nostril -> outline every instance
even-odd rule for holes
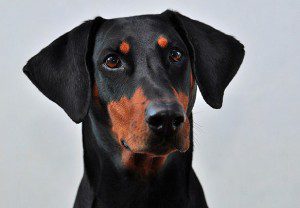
[[[150,126],[155,128],[159,130],[160,129],[163,127],[164,122],[164,118],[163,116],[159,114],[160,115],[154,115],[150,117],[149,117],[147,121]]]
[[[172,124],[174,129],[177,129],[184,121],[184,117],[182,116],[178,116],[174,118]]]

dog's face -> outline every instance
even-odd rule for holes
[[[198,86],[205,101],[213,108],[221,108],[225,89],[236,73],[244,57],[243,45],[234,38],[198,21],[190,19],[178,13],[171,11],[166,11],[157,15],[148,15],[108,20],[98,18],[86,22],[60,37],[31,59],[23,69],[32,82],[49,98],[62,107],[74,122],[78,123],[84,120],[88,114],[93,113],[94,106],[105,118],[97,118],[109,126],[110,134],[122,153],[123,159],[132,154],[156,156],[165,156],[174,151],[186,152],[190,145],[190,114],[195,101],[196,85]]]
[[[106,21],[96,32],[92,62],[93,60],[95,82],[93,95],[103,103],[107,109],[111,123],[111,128],[117,142],[124,148],[135,153],[144,153],[156,155],[164,155],[176,150],[184,152],[189,148],[189,133],[190,129],[188,117],[191,110],[188,106],[193,100],[191,95],[195,90],[188,49],[183,40],[173,26],[156,17],[141,16]]]

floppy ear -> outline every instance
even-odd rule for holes
[[[87,21],[68,32],[57,39],[29,60],[27,64],[24,66],[23,71],[29,78],[32,82],[43,94],[63,108],[70,118],[77,123],[81,122],[88,112],[91,94],[90,74],[88,69],[86,60],[93,30],[95,29],[97,24],[104,19],[98,17],[93,20]]]
[[[225,89],[237,72],[244,58],[244,46],[237,40],[231,36],[225,34],[205,24],[182,15],[176,12],[168,10],[162,13],[162,16],[168,18],[172,23],[182,38],[187,44],[192,64],[192,69],[196,79],[197,84],[206,102],[213,108],[221,108]]]

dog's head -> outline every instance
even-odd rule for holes
[[[143,153],[153,155],[165,155],[177,150],[184,152],[188,150],[190,141],[189,136],[190,129],[189,116],[194,104],[197,84],[205,101],[213,108],[221,108],[224,90],[235,75],[244,57],[243,45],[234,38],[198,21],[190,19],[176,12],[168,11],[158,15],[148,15],[106,20],[99,17],[84,23],[57,39],[30,60],[24,68],[24,71],[31,80],[45,95],[63,108],[73,121],[80,123],[89,112],[90,106],[94,104],[106,112],[113,137],[118,145],[125,150],[135,153]]]

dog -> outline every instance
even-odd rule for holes
[[[197,86],[207,104],[216,109],[221,108],[225,89],[236,74],[244,58],[244,46],[235,38],[196,20],[191,19],[175,11],[167,10],[160,14],[145,15],[111,19],[97,18],[85,22],[58,38],[29,60],[22,70],[42,93],[61,107],[74,122],[82,124],[84,156],[84,173],[79,187],[74,205],[75,208],[157,208],[208,208],[201,185],[192,167],[193,137],[193,126],[192,109],[195,102]]]

